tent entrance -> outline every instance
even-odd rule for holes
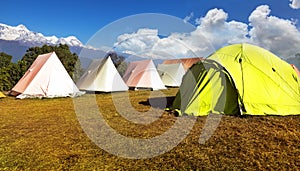
[[[184,114],[190,115],[199,116],[207,115],[211,113],[220,114],[239,114],[240,112],[238,96],[238,92],[230,75],[225,68],[218,63],[212,60],[206,60],[195,63],[186,74],[183,79],[182,83],[171,108],[177,110],[181,115]]]

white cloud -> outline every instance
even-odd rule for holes
[[[216,9],[216,8],[209,11],[208,12],[205,17],[204,17],[197,19],[197,21],[198,25],[196,30],[191,34],[194,35],[202,35],[202,37],[206,39],[206,41],[211,43],[213,47],[217,49],[227,44],[245,42],[249,41],[247,37],[248,31],[247,26],[248,28],[248,25],[244,23],[235,21],[231,21],[227,22],[228,14],[226,13],[221,9]]]
[[[189,16],[187,16],[183,19],[184,23],[188,23],[194,16],[194,13],[192,11]]]
[[[214,8],[207,12],[206,16],[202,18],[198,19],[196,19],[196,23],[199,24],[201,24],[209,26],[209,25],[214,26],[222,25],[227,19],[228,18],[228,14],[226,13],[221,9]]]
[[[188,35],[176,33],[174,33],[167,37],[168,38],[161,39],[156,43],[152,50],[153,50],[153,52],[159,56],[160,55],[163,57],[174,58],[190,56],[198,56],[197,54],[192,51],[195,51],[195,47],[192,47],[189,40],[187,39],[191,36]]]
[[[283,58],[294,55],[300,51],[300,32],[295,25],[295,23],[291,20],[282,19],[275,16],[271,16],[269,15],[271,11],[267,5],[263,5],[258,7],[253,11],[249,17],[249,21],[252,28],[249,32],[249,34],[253,43],[258,45],[271,51],[279,56]]]
[[[271,51],[282,58],[292,56],[300,52],[300,30],[295,26],[295,21],[291,20],[282,19],[275,16],[270,16],[271,11],[267,5],[263,5],[258,7],[249,15],[249,25],[242,22],[234,21],[228,21],[228,14],[221,9],[212,9],[203,17],[196,19],[197,26],[196,26],[195,30],[189,33],[173,33],[167,37],[161,38],[158,34],[158,30],[145,28],[133,33],[120,35],[115,44],[116,50],[147,57],[158,58],[168,58],[191,57],[205,57],[216,50],[228,44],[241,43],[247,42],[258,45]]]
[[[197,54],[192,54],[191,55],[192,51],[188,44],[186,44],[186,37],[190,37],[183,34],[174,33],[169,36],[165,38],[160,38],[158,34],[158,30],[145,28],[144,29],[140,29],[136,32],[130,34],[126,34],[120,35],[117,39],[117,41],[114,46],[116,51],[119,51],[140,56],[155,58],[174,58],[190,56],[194,56]]]
[[[296,9],[300,9],[300,0],[290,0],[291,3],[289,4],[291,8]]]
[[[127,34],[120,35],[117,39],[117,41],[114,45],[116,50],[129,52],[137,54],[144,54],[149,52],[157,41],[160,39],[158,35],[158,30],[154,29],[153,29],[143,28],[145,29],[140,29],[136,32],[135,33]]]

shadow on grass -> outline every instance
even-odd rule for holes
[[[113,92],[109,92],[95,91],[86,91],[85,89],[85,94],[110,94]]]
[[[142,101],[138,103],[146,106],[152,106],[153,108],[157,108],[162,109],[169,108],[172,104],[175,98],[175,96],[172,96],[168,97],[160,97],[150,98],[146,100],[148,101]]]

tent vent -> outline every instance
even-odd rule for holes
[[[241,63],[242,62],[242,58],[239,58],[239,63]]]
[[[277,71],[273,68],[272,67],[273,72],[275,72]]]

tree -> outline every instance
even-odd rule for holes
[[[0,91],[3,91],[8,90],[12,87],[12,83],[9,80],[10,77],[9,72],[9,68],[7,67],[2,67],[0,70]]]
[[[14,85],[18,82],[23,75],[27,69],[25,67],[25,62],[19,60],[17,63],[10,63],[10,64],[6,66],[1,68],[0,71],[0,91],[7,91],[12,89]]]
[[[7,54],[3,52],[1,52],[0,55],[0,69],[4,67],[6,67],[11,64],[12,56]]]
[[[1,52],[0,55],[0,91],[7,90],[9,90],[14,84],[15,83],[11,81],[12,76],[11,78],[10,72],[12,69],[13,62],[12,64],[11,62],[12,56],[7,54],[3,52]]]

